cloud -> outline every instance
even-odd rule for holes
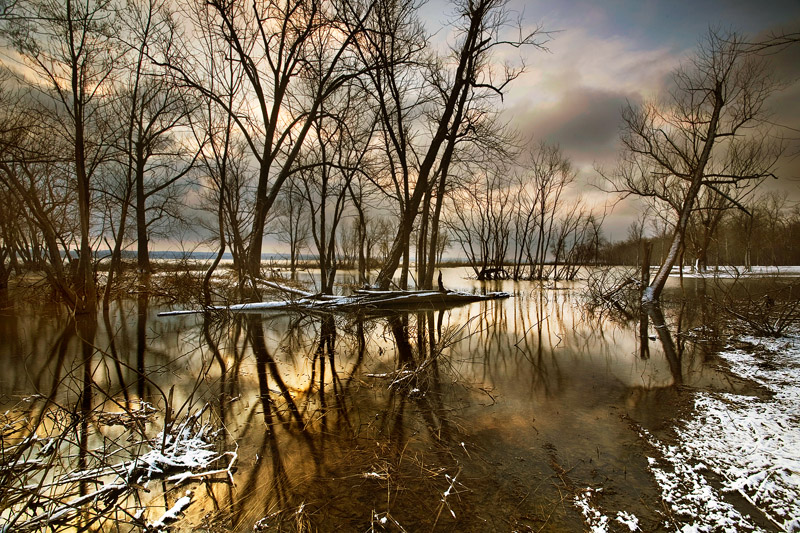
[[[591,165],[594,161],[606,161],[615,156],[618,146],[621,110],[628,100],[636,102],[640,97],[635,94],[629,94],[588,87],[565,88],[558,103],[543,109],[521,105],[510,109],[507,116],[511,117],[516,127],[526,139],[542,139],[561,146],[564,151],[579,166]]]
[[[538,50],[506,50],[494,60],[513,62],[521,53],[527,70],[510,87],[505,96],[503,117],[526,138],[557,143],[580,171],[579,179],[585,199],[594,204],[601,203],[603,195],[587,184],[595,180],[594,163],[611,168],[618,155],[622,109],[629,100],[634,104],[659,97],[672,86],[671,75],[676,68],[690,59],[709,27],[750,33],[752,39],[771,34],[800,31],[800,7],[795,0],[766,0],[757,4],[747,0],[736,0],[722,4],[715,0],[669,3],[652,0],[621,0],[602,5],[590,0],[565,0],[556,3],[537,0],[510,0],[510,8],[525,12],[527,22],[542,22],[546,30],[559,30],[547,45],[549,54]],[[778,170],[781,180],[767,182],[766,187],[783,190],[796,199],[798,188],[792,178],[800,180],[800,47],[798,43],[769,58],[769,69],[786,85],[767,102],[775,123],[788,127],[781,131],[787,139],[787,152],[796,156],[782,161]],[[624,237],[626,227],[641,207],[630,201],[617,206],[606,222],[609,232],[616,238]]]
[[[648,48],[631,39],[620,36],[602,38],[584,26],[557,33],[549,45],[550,53],[532,51],[526,58],[527,72],[516,81],[507,95],[505,117],[526,138],[542,139],[559,144],[578,168],[589,169],[596,162],[607,164],[616,158],[622,109],[628,101],[635,103],[654,96],[659,92],[684,53],[669,47]],[[603,11],[587,13],[590,18],[602,18]]]

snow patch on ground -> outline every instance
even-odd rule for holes
[[[589,488],[585,488],[576,495],[573,501],[574,505],[580,510],[584,518],[584,521],[587,526],[589,531],[593,533],[604,533],[608,531],[608,526],[609,518],[601,513],[593,501],[598,493],[602,492],[602,488],[597,489]]]
[[[578,509],[583,516],[583,520],[586,525],[588,531],[592,533],[605,533],[609,530],[610,520],[608,516],[604,515],[596,505],[595,501],[603,491],[602,487],[595,489],[587,487],[578,492],[572,502]],[[639,527],[639,519],[634,515],[625,511],[617,511],[614,521],[626,526],[629,531],[642,531]],[[614,531],[621,528],[617,527]]]
[[[734,506],[724,500],[722,496],[709,482],[705,475],[706,468],[704,464],[695,462],[693,457],[676,446],[666,446],[643,429],[642,436],[662,455],[659,459],[648,457],[649,467],[661,489],[663,500],[671,509],[675,516],[681,523],[666,522],[666,527],[685,532],[704,532],[721,531],[733,533],[740,531],[758,531],[748,516],[743,516]]]
[[[680,447],[665,445],[643,430],[642,435],[660,452],[660,459],[650,459],[650,468],[661,488],[663,498],[676,515],[687,521],[683,531],[760,531],[751,517],[738,511],[726,498],[726,493],[738,493],[760,511],[765,519],[781,530],[792,532],[800,530],[800,393],[800,337],[773,339],[740,336],[740,340],[750,344],[753,348],[725,350],[720,355],[737,375],[755,381],[773,394],[767,399],[736,394],[699,392],[695,399],[695,412],[691,419],[680,423],[676,429]],[[709,471],[722,483],[719,490],[709,482]]]
[[[601,488],[594,488],[589,487],[580,490],[573,500],[573,504],[576,506],[583,516],[588,531],[592,533],[607,533],[612,520],[607,515],[603,514],[596,504],[597,499],[604,489]],[[639,524],[638,518],[634,515],[625,511],[618,511],[613,521],[625,526],[630,531],[641,531]],[[621,530],[618,526],[612,530]]]
[[[640,531],[639,522],[636,516],[631,514],[624,511],[619,511],[616,516],[615,521],[620,523],[625,526],[631,531]]]

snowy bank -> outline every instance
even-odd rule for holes
[[[800,277],[800,266],[752,266],[749,269],[743,266],[727,266],[709,267],[704,272],[695,267],[685,266],[683,268],[674,266],[670,273],[671,277],[682,276],[686,278],[748,278],[771,277]]]
[[[650,468],[661,488],[663,498],[680,522],[683,531],[761,531],[759,524],[771,523],[777,529],[790,532],[800,531],[800,366],[800,336],[778,339],[740,337],[744,347],[728,349],[720,354],[735,374],[758,383],[769,393],[766,398],[736,394],[701,392],[696,395],[692,419],[681,421],[676,429],[679,446],[667,446],[643,430],[642,435],[658,450],[660,457],[650,459]],[[753,507],[747,512],[734,504],[735,499],[726,496],[736,492]],[[747,513],[761,513],[758,521]]]

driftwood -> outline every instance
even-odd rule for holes
[[[434,308],[451,307],[477,301],[509,298],[510,294],[503,292],[494,292],[483,294],[476,294],[454,291],[385,291],[362,289],[349,296],[339,296],[312,294],[296,289],[292,289],[270,282],[269,286],[282,291],[289,296],[285,300],[245,303],[226,306],[213,306],[203,309],[162,312],[157,316],[172,316],[186,314],[199,313],[209,310],[241,312],[288,311],[323,312],[374,312],[404,310],[417,310],[421,308]]]

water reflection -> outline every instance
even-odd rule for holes
[[[116,406],[130,411],[151,404],[170,420],[210,402],[222,429],[215,444],[219,452],[237,449],[240,458],[234,486],[207,481],[195,489],[196,503],[186,511],[189,524],[241,530],[311,525],[318,530],[388,528],[473,531],[522,529],[581,530],[582,523],[569,498],[579,486],[604,486],[604,507],[636,511],[643,526],[659,524],[659,513],[640,502],[658,498],[632,421],[654,430],[669,422],[683,386],[730,389],[743,387],[706,363],[707,346],[686,335],[702,323],[711,324],[710,311],[701,304],[648,310],[635,321],[620,323],[585,315],[577,290],[547,287],[537,283],[496,282],[471,289],[515,291],[516,297],[505,301],[479,302],[465,307],[380,316],[230,315],[218,312],[158,319],[145,292],[115,304],[96,321],[78,325],[69,317],[20,312],[2,324],[9,342],[0,347],[11,368],[1,385],[5,407],[16,405],[20,396],[40,392],[47,400],[35,403],[40,417],[51,402],[78,407],[77,467],[90,467],[86,452],[105,430],[92,424],[93,413]],[[168,507],[164,494],[141,495],[142,500]],[[146,432],[162,421],[158,416],[137,421]]]

